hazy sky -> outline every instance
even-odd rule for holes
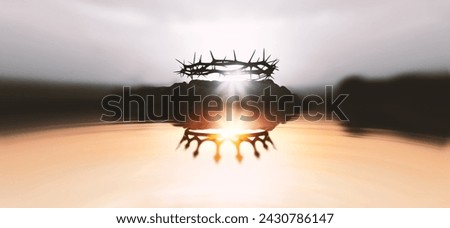
[[[301,86],[335,82],[349,74],[359,73],[370,76],[379,76],[414,70],[450,70],[450,0],[389,0],[367,1],[359,0],[337,1],[316,0],[304,1],[212,1],[208,0],[192,1],[153,1],[51,0],[30,1],[20,0],[0,0],[0,74],[14,77],[41,78],[52,80],[134,84],[139,83],[166,84],[182,80],[172,72],[179,68],[175,59],[191,59],[194,52],[208,56],[208,51],[212,50],[217,57],[232,56],[232,49],[236,50],[238,57],[249,58],[255,48],[261,55],[262,48],[280,60],[280,71],[275,75],[276,81],[284,85]]]

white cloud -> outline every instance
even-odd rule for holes
[[[281,60],[277,79],[283,84],[309,85],[336,81],[349,74],[356,73],[371,75],[383,75],[411,70],[450,69],[450,27],[449,2],[445,0],[433,1],[418,0],[414,1],[399,0],[387,1],[211,1],[38,1],[11,1],[0,1],[0,51],[0,74],[22,77],[59,80],[127,83],[131,84],[145,82],[157,84],[171,83],[179,79],[172,72],[178,68],[174,58],[191,58],[193,52],[208,54],[209,49],[217,52],[218,56],[231,55],[233,48],[243,57],[248,57],[254,49],[265,49]]]

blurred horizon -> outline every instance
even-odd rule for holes
[[[340,122],[350,132],[361,134],[370,129],[385,129],[397,131],[408,137],[412,134],[426,135],[441,138],[438,142],[446,142],[450,134],[450,126],[447,119],[450,114],[450,108],[447,104],[450,96],[450,72],[414,72],[380,78],[363,77],[355,75],[347,77],[334,85],[333,91],[334,97],[340,94],[349,94],[348,98],[342,103],[342,111],[349,117],[350,122]],[[199,83],[203,80],[192,80],[187,83],[182,81],[164,86],[146,85],[121,85],[89,84],[65,82],[33,81],[26,79],[11,79],[7,80],[0,78],[0,126],[0,134],[14,133],[29,129],[39,129],[43,127],[72,124],[101,124],[100,117],[104,111],[101,107],[102,99],[108,95],[115,94],[122,94],[124,86],[130,86],[131,93],[145,97],[149,95],[170,95],[174,86],[180,86],[184,90],[191,87],[196,87],[196,93],[205,96],[224,82],[212,81]],[[255,82],[253,88],[245,92],[255,95],[264,88],[264,84],[279,88],[297,97],[293,104],[315,112],[327,113],[322,105],[305,106],[303,102],[309,102],[309,95],[325,97],[325,85],[306,88],[301,88],[279,84],[275,81],[268,80],[263,83]],[[143,113],[130,113],[132,122]]]

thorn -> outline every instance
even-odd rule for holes
[[[199,62],[200,63],[201,63],[202,55],[200,55]]]
[[[263,60],[265,60],[265,48],[263,48]]]
[[[176,61],[183,65],[184,65],[182,62],[177,59],[175,59]]]
[[[194,52],[193,64],[194,63],[195,63],[196,56],[196,52]]]
[[[250,63],[256,51],[255,49],[249,61],[249,63]]]
[[[211,50],[210,49],[210,54],[213,60],[215,60],[215,59]]]
[[[233,50],[234,58],[235,61],[237,61],[235,50]]]
[[[270,54],[267,58],[267,59],[264,60],[267,61],[268,61],[271,56]]]

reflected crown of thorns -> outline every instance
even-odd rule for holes
[[[236,153],[236,160],[241,162],[243,158],[240,147],[243,142],[248,142],[252,146],[254,155],[259,158],[260,154],[255,143],[260,142],[266,151],[269,147],[269,142],[274,149],[275,146],[269,135],[268,130],[262,130],[244,133],[234,135],[233,137],[224,137],[219,133],[214,133],[200,132],[190,129],[186,129],[182,138],[179,143],[177,148],[181,146],[185,142],[184,148],[187,149],[191,146],[191,143],[196,142],[196,146],[193,155],[194,157],[198,156],[201,145],[205,142],[209,141],[214,143],[216,147],[214,158],[215,162],[219,162],[221,158],[221,147],[224,142],[228,141],[232,143],[235,147]]]
[[[270,60],[270,54],[266,59],[265,53],[265,49],[263,49],[263,54],[262,59],[258,58],[257,60],[252,62],[252,60],[255,54],[256,50],[253,53],[248,61],[238,61],[234,49],[233,52],[234,59],[227,59],[226,56],[222,59],[216,59],[210,50],[210,54],[212,59],[210,62],[202,62],[202,55],[197,62],[196,59],[196,53],[194,53],[193,61],[188,63],[182,62],[176,59],[181,65],[181,69],[175,72],[181,76],[185,76],[191,79],[195,77],[206,77],[212,74],[218,74],[222,76],[244,75],[246,74],[250,75],[250,79],[257,80],[273,78],[274,71],[278,70],[277,65],[279,61],[278,59]]]

